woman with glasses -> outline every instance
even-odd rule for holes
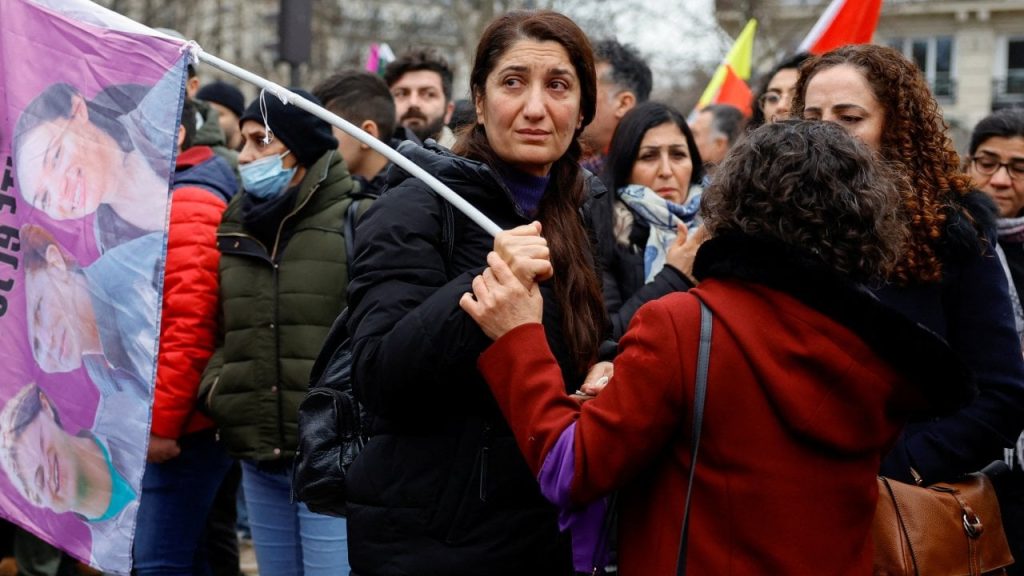
[[[961,171],[959,158],[945,130],[939,108],[918,66],[893,49],[879,46],[860,45],[842,47],[803,64],[793,107],[797,117],[835,122],[876,150],[883,159],[903,170],[907,177],[899,193],[909,238],[900,261],[885,283],[874,290],[879,298],[944,337],[973,373],[979,394],[951,417],[909,425],[882,464],[881,472],[900,481],[930,483],[959,478],[1011,453],[1024,425],[1024,367],[1005,275],[995,252],[996,232],[990,201],[974,189],[969,177]],[[1021,502],[1002,499],[1005,518]],[[1017,538],[1014,552],[1021,558],[1023,540]],[[982,165],[991,157],[983,156]]]
[[[1024,109],[1005,109],[986,117],[976,125],[970,141],[968,158],[965,163],[975,186],[991,198],[996,205],[999,218],[997,222],[998,250],[1009,280],[1018,334],[1024,343],[1024,315],[1019,296],[1024,288]]]
[[[801,64],[812,56],[808,53],[800,52],[785,59],[766,75],[752,105],[752,116],[747,125],[747,130],[751,131],[764,124],[788,118],[796,83],[799,76],[799,69]]]
[[[999,218],[996,222],[999,254],[1010,284],[1017,330],[1024,351],[1024,310],[1019,295],[1024,292],[1024,109],[1003,109],[981,120],[973,131],[968,150],[967,170],[977,188],[986,194],[996,203]],[[1003,501],[1004,525],[1016,559],[1023,558],[1024,550],[1012,543],[1024,542],[1024,506],[1017,504],[1005,504],[1024,502],[1024,466],[1018,449],[1016,462],[1012,468],[1011,482],[1004,483],[1005,489],[1000,495]],[[1018,447],[1024,445],[1024,433],[1017,440]],[[1022,573],[1021,569],[1011,567],[1011,573]]]
[[[995,202],[1001,219],[1017,219],[1024,216],[1024,154],[1024,109],[1003,109],[981,120],[975,128],[970,141],[967,169],[975,185]]]
[[[298,444],[298,407],[307,390],[310,370],[332,323],[345,306],[348,277],[343,222],[354,185],[328,123],[269,94],[262,94],[247,106],[240,119],[243,147],[238,158],[243,190],[227,206],[217,233],[219,260],[220,342],[204,371],[198,395],[219,428],[219,437],[229,454],[241,462],[243,488],[259,572],[279,576],[329,576],[349,574],[346,520],[314,513],[292,497],[291,471]],[[294,95],[319,105],[319,100],[304,90],[293,89]]]

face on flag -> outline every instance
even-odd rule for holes
[[[0,514],[105,572],[127,573],[147,444],[156,361],[169,186],[188,55],[175,42],[84,0],[4,0],[0,5],[0,51],[33,55],[33,59],[0,56],[0,105],[4,110],[0,138],[0,332],[7,339],[0,349]]]

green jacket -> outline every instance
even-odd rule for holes
[[[295,207],[281,222],[274,245],[266,246],[247,232],[242,222],[242,194],[236,195],[228,207],[218,230],[220,285],[223,339],[204,373],[200,393],[208,411],[220,428],[220,437],[233,457],[257,461],[282,460],[293,457],[297,444],[297,410],[307,390],[310,370],[333,321],[346,304],[347,273],[345,244],[342,234],[344,213],[351,201],[353,182],[340,155],[333,150],[320,158],[308,171],[296,196]]]

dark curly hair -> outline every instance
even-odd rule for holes
[[[971,188],[969,177],[961,171],[958,155],[949,136],[940,111],[923,75],[914,63],[892,48],[873,45],[849,45],[807,61],[802,67],[794,98],[793,115],[803,117],[807,85],[818,72],[840,65],[851,65],[863,74],[885,112],[880,152],[884,159],[898,165],[908,176],[900,190],[903,212],[909,228],[909,239],[904,254],[893,272],[893,279],[903,284],[918,282],[936,282],[942,278],[942,266],[938,250],[943,240],[947,220],[958,210],[955,197],[967,194]]]
[[[832,268],[860,282],[885,279],[899,259],[904,243],[905,227],[898,213],[897,175],[877,159],[869,148],[832,123],[786,120],[762,126],[740,141],[721,165],[701,204],[705,226],[712,235],[735,233],[777,240],[787,245],[812,252]]]

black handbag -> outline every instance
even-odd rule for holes
[[[309,389],[298,410],[298,445],[292,469],[292,500],[304,502],[312,512],[334,516],[345,516],[347,500],[346,473],[368,441],[370,417],[355,397],[352,382],[352,352],[351,337],[347,328],[350,311],[346,307],[334,322],[311,371]],[[446,270],[450,268],[454,243],[454,215],[451,205],[438,197],[441,207],[442,225],[441,236]],[[358,201],[353,201],[346,214],[344,232],[349,259],[349,269],[354,248],[355,223],[358,215]]]
[[[312,512],[342,517],[345,513],[346,491],[345,481],[347,470],[367,442],[366,413],[353,395],[351,372],[352,357],[351,342],[347,329],[348,313],[347,307],[335,321],[311,372],[310,389],[300,405],[298,414],[299,442],[293,466],[292,491],[294,500],[304,502]]]
[[[351,373],[352,353],[350,336],[347,329],[349,314],[346,307],[335,320],[311,370],[309,390],[299,407],[298,416],[299,441],[292,471],[292,500],[304,502],[312,512],[335,516],[344,516],[346,499],[345,480],[346,472],[367,441],[364,423],[365,413],[353,394]],[[346,249],[347,269],[352,270],[355,228],[363,200],[372,198],[354,198],[347,208],[343,222],[343,233]]]

